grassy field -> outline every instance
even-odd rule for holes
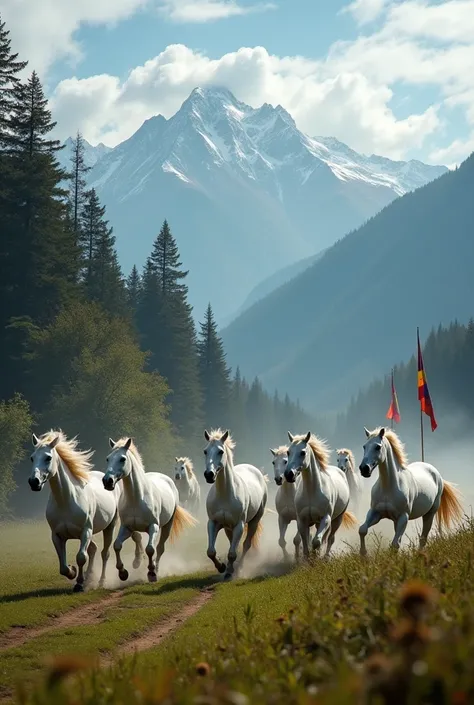
[[[223,585],[213,573],[205,571],[179,576],[168,576],[154,585],[136,584],[117,590],[96,590],[72,596],[71,585],[57,574],[56,560],[47,534],[36,526],[2,526],[0,616],[0,694],[6,702],[19,682],[18,701],[34,705],[144,705],[155,703],[245,704],[254,702],[341,705],[348,703],[423,703],[463,705],[474,701],[474,677],[470,663],[474,656],[473,561],[474,527],[470,522],[454,536],[433,539],[423,553],[409,548],[397,554],[378,546],[367,561],[348,549],[342,556],[272,575],[276,566],[263,568],[252,578]],[[141,637],[158,631],[172,618],[169,634],[156,646]],[[212,591],[195,614],[186,610],[211,587]],[[143,650],[133,657],[132,646],[140,643]],[[94,656],[102,657],[101,668],[93,667]],[[9,648],[8,639],[18,640]]]

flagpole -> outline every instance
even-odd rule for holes
[[[421,446],[421,457],[423,463],[424,461],[424,435],[423,416],[423,412],[421,404],[420,405],[420,424]],[[419,345],[419,327],[417,327],[417,345]]]

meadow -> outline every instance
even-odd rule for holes
[[[386,548],[384,539],[372,539],[369,559],[363,560],[343,539],[353,544],[355,536],[343,536],[335,558],[298,567],[282,564],[270,530],[275,516],[266,517],[267,540],[263,540],[260,558],[251,558],[242,578],[226,584],[209,568],[203,547],[204,523],[163,558],[162,578],[154,585],[145,584],[140,573],[121,586],[111,565],[108,588],[72,595],[71,584],[58,574],[54,552],[44,523],[2,524],[0,607],[0,701],[42,705],[131,705],[159,703],[223,703],[244,705],[248,702],[337,704],[352,703],[469,703],[474,696],[474,675],[469,664],[474,656],[473,562],[474,526],[469,519],[455,535],[433,538],[422,553],[408,544],[398,555]]]

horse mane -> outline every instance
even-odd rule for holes
[[[385,429],[384,438],[386,438],[390,445],[398,464],[402,468],[406,468],[408,462],[408,458],[406,453],[404,444],[393,429]],[[374,437],[380,434],[381,426],[371,432],[369,437]]]
[[[192,460],[189,457],[186,456],[182,457],[178,457],[176,462],[178,463],[182,463],[185,465],[188,476],[191,477],[195,476],[194,468]]]
[[[88,482],[90,478],[89,474],[93,467],[90,461],[94,452],[90,450],[81,451],[77,449],[78,441],[77,436],[69,440],[62,430],[51,430],[40,437],[37,447],[41,447],[48,446],[55,438],[59,436],[59,440],[56,445],[55,448],[59,456],[73,477],[78,480]]]
[[[349,449],[345,448],[341,448],[336,451],[337,456],[341,455],[345,455],[349,458],[351,466],[352,471],[354,471],[355,467],[355,458],[353,452]]]
[[[144,468],[143,460],[140,453],[137,448],[134,441],[132,440],[130,445],[129,450],[135,458],[140,465],[143,470]],[[115,444],[114,449],[124,447],[128,440],[128,437],[121,437]]]
[[[283,446],[280,446],[275,449],[274,450],[275,455],[278,456],[288,453],[289,447],[285,445],[281,445]]]
[[[313,452],[321,470],[326,471],[328,467],[331,452],[326,442],[313,434],[311,434],[308,444]],[[294,435],[294,442],[301,442],[306,438],[306,434]]]
[[[233,451],[235,448],[235,442],[232,437],[230,433],[224,443],[227,453],[228,457],[231,461],[233,467]],[[218,428],[210,431],[209,435],[210,441],[208,442],[215,441],[220,441],[220,440],[224,433],[223,429]]]

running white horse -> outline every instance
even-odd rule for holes
[[[199,511],[200,505],[200,486],[194,471],[192,461],[187,457],[175,457],[174,479],[179,495],[179,499],[181,506],[188,508],[191,513],[195,514]]]
[[[275,498],[275,506],[278,514],[279,536],[279,545],[282,549],[285,560],[289,557],[286,548],[286,541],[285,537],[288,526],[293,521],[297,521],[295,502],[296,483],[289,482],[285,479],[284,474],[288,461],[288,446],[281,446],[275,449],[269,449],[274,457],[272,462],[274,469],[275,482],[278,487]],[[295,550],[295,557],[298,561],[301,542],[301,537],[298,531],[294,537],[293,542]],[[299,477],[296,482],[300,481]]]
[[[123,489],[118,506],[121,523],[120,529],[114,544],[116,556],[116,567],[121,581],[128,580],[128,572],[124,567],[121,555],[123,544],[135,532],[147,532],[149,537],[145,551],[148,557],[148,582],[156,582],[159,561],[164,552],[165,544],[168,538],[172,540],[180,534],[185,527],[195,525],[196,521],[185,509],[179,506],[178,491],[172,479],[161,473],[145,471],[141,457],[131,438],[123,438],[116,442],[109,438],[112,451],[107,458],[107,469],[103,478],[103,486],[113,493],[118,482],[123,481]],[[140,562],[134,561],[134,568],[138,567]]]
[[[395,549],[399,549],[402,537],[407,527],[408,521],[422,518],[423,524],[419,544],[420,548],[425,546],[435,515],[438,515],[439,528],[447,527],[462,520],[461,496],[454,486],[443,479],[437,469],[428,463],[420,462],[408,463],[403,443],[393,430],[382,427],[370,432],[364,427],[367,440],[363,447],[364,455],[359,467],[362,477],[370,478],[374,469],[378,466],[379,476],[372,489],[371,496],[371,506],[367,514],[365,522],[359,528],[361,555],[367,555],[365,540],[369,527],[376,525],[383,517],[394,521],[395,533],[391,546]]]
[[[336,461],[337,467],[341,469],[345,474],[350,488],[350,504],[356,510],[358,506],[358,501],[362,490],[358,475],[356,473],[356,467],[354,455],[350,449],[344,448],[336,450]]]
[[[114,531],[118,518],[117,508],[120,490],[108,494],[102,484],[103,473],[93,470],[90,462],[93,451],[78,451],[76,438],[69,440],[62,431],[50,431],[38,438],[34,433],[32,437],[34,451],[31,456],[33,467],[28,481],[32,491],[41,491],[48,480],[51,490],[46,510],[46,517],[52,533],[52,541],[59,559],[60,574],[71,580],[77,579],[73,592],[83,592],[84,582],[88,580],[92,573],[97,546],[93,539],[93,535],[103,532],[102,569],[99,586],[104,586],[106,568]],[[76,559],[78,568],[67,565],[66,552],[66,542],[71,539],[79,539],[80,545]],[[88,569],[85,578],[83,573],[88,554],[89,560]],[[133,539],[141,543],[141,536],[135,535]]]
[[[329,465],[330,451],[324,442],[309,431],[306,435],[293,436],[289,431],[288,435],[291,443],[288,452],[288,462],[285,472],[285,479],[293,484],[301,471],[301,481],[296,485],[295,502],[298,530],[302,539],[304,557],[309,558],[310,527],[316,524],[316,533],[312,540],[312,550],[319,551],[323,542],[327,538],[326,556],[329,556],[337,531],[341,525],[345,528],[354,528],[357,524],[355,517],[347,509],[350,498],[350,489],[345,473],[337,467]]]
[[[256,546],[262,529],[261,521],[266,509],[268,477],[263,475],[259,469],[249,464],[233,465],[233,450],[235,445],[228,431],[217,429],[210,432],[206,430],[204,436],[208,444],[204,451],[206,468],[204,474],[206,481],[213,485],[208,493],[206,505],[208,516],[208,547],[207,554],[220,573],[225,573],[224,579],[229,580],[233,575],[235,562],[239,545],[246,528],[246,535],[243,545],[242,564],[246,554],[251,546]],[[217,559],[215,545],[218,533],[223,527],[230,543],[227,566]]]

